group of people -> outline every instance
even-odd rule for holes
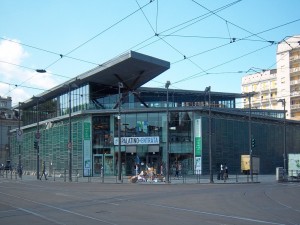
[[[225,183],[228,178],[228,166],[225,164],[221,164],[220,167],[220,171],[218,176],[218,180],[224,180]]]

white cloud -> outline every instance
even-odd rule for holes
[[[8,40],[2,40],[0,43],[0,62],[1,60],[0,69],[1,76],[7,79],[12,79],[13,77],[13,72],[19,69],[15,66],[11,64],[14,64],[19,65],[28,55],[29,54],[25,52],[23,48],[19,43],[19,41],[15,40],[10,41]]]
[[[13,106],[19,102],[25,101],[35,95],[44,91],[40,90],[33,89],[36,88],[43,89],[47,90],[55,86],[59,83],[52,75],[47,73],[43,74],[37,73],[32,70],[20,67],[17,65],[22,65],[26,59],[30,59],[30,54],[27,52],[25,50],[19,41],[15,40],[11,41],[7,40],[2,40],[0,43],[0,96],[5,98],[8,96],[12,97]]]

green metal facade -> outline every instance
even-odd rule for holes
[[[86,113],[72,118],[72,148],[73,170],[77,170],[79,174],[83,174],[83,131],[84,121],[91,121],[91,148],[92,168],[91,175],[97,176],[95,164],[96,156],[108,156],[110,170],[105,171],[109,174],[116,174],[117,148],[113,143],[113,138],[117,136],[116,113],[98,113]],[[217,173],[220,165],[226,163],[231,173],[240,173],[240,155],[249,154],[249,121],[247,115],[225,115],[214,111],[212,115],[212,163],[213,173]],[[209,138],[208,127],[208,115],[206,107],[197,110],[171,111],[170,116],[170,126],[175,128],[170,130],[170,165],[171,171],[175,162],[181,162],[186,173],[194,173],[194,126],[195,120],[200,118],[202,122],[202,152],[202,174],[209,174],[209,157],[208,142]],[[128,175],[133,173],[133,167],[136,162],[137,156],[141,162],[150,163],[160,170],[159,165],[165,163],[166,142],[166,111],[154,112],[150,108],[148,112],[122,113],[122,119],[121,136],[142,136],[138,127],[142,120],[146,124],[147,129],[143,136],[160,136],[159,152],[151,153],[147,145],[138,145],[134,153],[128,151],[128,147],[122,146],[122,156],[123,174]],[[283,139],[284,132],[282,120],[278,119],[253,117],[251,123],[252,132],[251,136],[256,139],[256,145],[252,150],[254,156],[260,157],[260,172],[264,174],[275,173],[275,168],[283,166],[283,150],[284,146]],[[48,166],[52,165],[54,169],[62,171],[68,168],[68,118],[50,124],[46,123],[40,125],[40,166],[43,160]],[[23,140],[21,144],[21,158],[24,169],[32,172],[36,170],[37,152],[34,148],[35,135],[37,131],[36,126],[24,130]],[[287,124],[287,153],[299,153],[300,145],[300,127],[298,123],[291,121]],[[11,139],[11,151],[12,161],[17,165],[19,153],[15,134]]]

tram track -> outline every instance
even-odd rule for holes
[[[73,224],[102,224],[121,225],[146,223],[167,224],[171,223],[175,225],[180,224],[237,224],[241,225],[258,224],[280,225],[297,224],[295,219],[282,217],[276,212],[285,210],[294,215],[299,213],[298,209],[287,202],[283,202],[273,196],[285,188],[278,185],[274,188],[277,192],[273,192],[273,185],[203,185],[165,185],[161,186],[153,185],[105,185],[61,183],[51,183],[35,181],[34,182],[6,183],[0,183],[0,201],[6,206],[0,207],[0,224],[5,219],[30,217],[34,221],[40,221],[35,224]],[[256,205],[262,203],[261,207]]]
[[[10,197],[8,198],[13,198],[30,203],[37,206],[39,210],[33,210],[34,208],[33,206],[29,207],[32,209],[28,209],[21,207],[19,207],[6,201],[6,205],[15,209],[18,211],[21,211],[32,215],[48,221],[57,224],[62,225],[69,224],[49,217],[49,210],[45,209],[46,210],[41,210],[41,206],[43,208],[47,208],[53,211],[54,210],[58,212],[59,213],[63,213],[64,215],[69,214],[69,215],[83,218],[86,220],[92,220],[97,222],[101,222],[101,224],[115,225],[119,225],[118,224],[107,221],[94,217],[73,211],[67,209],[52,205],[32,200],[22,197],[15,195],[9,194],[3,193],[5,192],[0,192],[0,195]],[[2,202],[3,204],[3,199]]]

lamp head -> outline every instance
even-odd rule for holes
[[[164,87],[168,89],[171,84],[170,81],[167,81],[165,85],[166,86]]]

